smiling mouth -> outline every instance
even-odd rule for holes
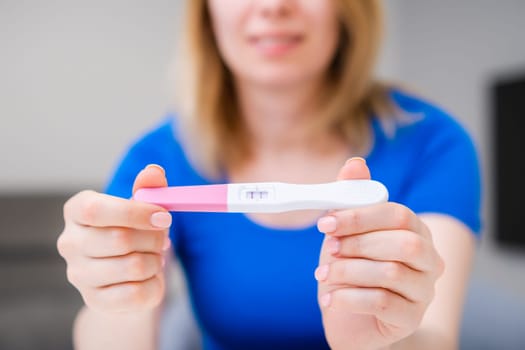
[[[283,54],[291,50],[297,46],[303,39],[301,35],[263,35],[259,36],[253,36],[249,38],[249,43],[264,54],[269,55],[274,55]]]

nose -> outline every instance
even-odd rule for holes
[[[295,5],[295,0],[258,0],[256,2],[259,8],[261,14],[265,17],[269,18],[273,18],[288,17],[293,12]]]

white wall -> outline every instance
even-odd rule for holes
[[[394,0],[390,1],[384,1],[385,7],[385,25],[384,36],[379,59],[377,63],[377,73],[378,77],[388,80],[395,80],[400,79],[401,59],[400,45],[401,43],[401,27],[402,15],[400,11],[401,10],[398,2]]]
[[[87,187],[100,189],[127,143],[147,126],[158,120],[165,112],[168,100],[166,75],[172,56],[180,1],[108,0],[75,1],[57,0],[44,1],[24,0],[1,0],[0,8],[0,192],[42,190],[76,190]]]

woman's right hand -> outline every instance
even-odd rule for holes
[[[163,268],[165,259],[164,254],[170,246],[168,229],[171,224],[171,215],[163,208],[149,204],[115,197],[91,191],[83,191],[70,198],[64,205],[65,227],[57,242],[58,251],[67,262],[67,278],[79,291],[88,307],[103,312],[119,312],[142,311],[153,308],[162,302],[165,289]],[[150,165],[139,173],[133,187],[133,194],[138,188],[168,186],[162,167]]]

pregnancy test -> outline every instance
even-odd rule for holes
[[[138,201],[156,204],[170,211],[217,212],[268,213],[272,213],[308,209],[344,209],[377,204],[388,200],[388,192],[384,185],[379,182],[371,180],[343,180],[329,183],[315,184],[294,184],[278,182],[239,183],[211,185],[183,186],[156,188],[144,188],[136,191],[133,198]]]

